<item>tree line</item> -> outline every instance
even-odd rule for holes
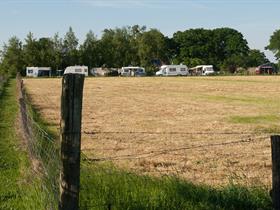
[[[15,36],[11,37],[8,42],[4,44],[3,48],[0,53],[0,72],[14,76],[18,72],[25,73],[26,66],[48,66],[55,70],[62,69],[68,66],[75,65],[86,65],[90,69],[94,67],[100,67],[119,68],[123,66],[141,66],[145,67],[148,73],[152,74],[156,71],[157,67],[163,64],[178,64],[183,63],[190,67],[203,64],[212,64],[218,70],[227,71],[233,73],[239,67],[247,68],[269,62],[262,51],[254,49],[249,49],[247,41],[239,31],[231,28],[219,28],[211,30],[201,28],[175,32],[171,38],[165,36],[157,29],[148,29],[144,26],[135,25],[120,28],[110,29],[105,29],[99,39],[91,30],[87,33],[84,41],[80,44],[71,26],[62,39],[57,32],[53,37],[34,38],[33,33],[29,32],[23,42]],[[271,44],[266,48],[274,51],[279,59],[279,33],[276,38],[278,42],[271,38]]]

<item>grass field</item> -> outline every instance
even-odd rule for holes
[[[163,78],[87,78],[85,83],[83,115],[83,127],[82,148],[85,154],[93,158],[107,158],[117,166],[143,174],[161,175],[166,174],[174,174],[196,183],[204,183],[212,185],[222,185],[231,182],[252,185],[270,185],[271,179],[271,160],[269,134],[280,132],[279,126],[280,116],[279,110],[280,100],[280,77],[252,77],[185,77]],[[59,127],[61,79],[25,79],[24,83],[35,107],[50,124],[55,132]]]

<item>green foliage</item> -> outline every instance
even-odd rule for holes
[[[5,44],[2,51],[1,52],[1,56],[2,60],[0,64],[0,72],[9,76],[16,77],[14,76],[18,73],[16,72],[21,72],[23,69],[24,64],[23,59],[22,42],[15,36],[10,39],[9,38],[8,44]]]
[[[161,32],[156,29],[150,29],[152,30],[143,33],[140,37],[138,42],[139,48],[138,53],[140,58],[140,62],[142,66],[148,67],[152,67],[153,65],[153,61],[158,61],[165,62],[168,60],[167,57],[167,48],[166,41],[164,36]]]
[[[213,48],[211,41],[212,32],[211,30],[199,29],[191,29],[183,32],[179,31],[174,34],[173,37],[174,40],[177,45],[176,49],[178,49],[177,52],[177,58],[179,62],[183,62],[186,58],[192,58],[190,59],[196,58],[207,61],[208,63],[209,54]]]
[[[235,72],[236,68],[241,66],[241,67],[245,66],[245,56],[247,56],[249,48],[246,41],[241,33],[233,29],[229,28],[219,28],[214,30],[198,29],[193,29],[187,30],[183,32],[176,32],[173,37],[174,40],[177,45],[176,50],[177,48],[177,55],[176,57],[179,62],[184,62],[189,65],[193,66],[199,64],[212,64],[216,67],[226,70],[230,72]]]
[[[269,63],[269,61],[266,57],[264,53],[259,50],[254,49],[250,49],[252,50],[249,50],[249,53],[247,58],[246,65],[248,67],[255,67],[265,63]]]
[[[41,39],[37,40],[34,38],[32,33],[30,32],[25,40],[25,44],[23,47],[23,54],[25,65],[26,66],[49,66],[53,69],[58,69],[56,68],[61,67],[62,55],[62,40],[58,37],[58,33],[52,38],[39,38]]]
[[[78,65],[80,60],[79,57],[78,44],[79,44],[72,27],[71,28],[70,26],[68,31],[65,35],[63,40],[62,51],[63,60],[62,61],[62,67],[64,68],[68,66]]]
[[[80,47],[80,55],[81,63],[88,66],[89,68],[90,69],[97,66],[101,62],[99,61],[100,57],[100,53],[98,41],[96,37],[92,31],[91,30],[86,34],[86,38],[84,42]]]
[[[127,28],[123,27],[124,28],[108,29],[104,29],[102,37],[100,41],[100,46],[102,57],[102,62],[108,67],[113,67],[117,68],[124,66],[132,65],[136,65],[140,63],[138,61],[137,50],[136,37],[137,37],[134,33],[131,28]]]
[[[265,48],[272,51],[275,55],[278,60],[280,57],[280,30],[276,30],[271,36],[269,41],[269,45]]]
[[[205,63],[202,59],[198,58],[185,58],[183,62],[185,64],[189,67],[194,67],[198,65],[203,65]],[[179,64],[178,62],[177,64]]]

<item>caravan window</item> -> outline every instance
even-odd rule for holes
[[[81,73],[82,71],[82,69],[75,69],[75,72]]]
[[[33,72],[33,70],[28,70],[28,74],[32,74]]]
[[[181,68],[180,70],[182,71],[186,71],[186,68]]]
[[[176,68],[170,68],[169,71],[172,72],[176,72]]]

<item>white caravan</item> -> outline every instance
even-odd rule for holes
[[[183,64],[179,65],[165,65],[161,66],[160,70],[156,72],[156,75],[159,76],[184,76],[188,75],[188,67],[186,65],[182,65]]]
[[[213,70],[213,65],[201,65],[197,66],[191,69],[194,70],[196,75],[201,75],[205,76],[210,75],[215,73],[214,68]]]
[[[49,77],[51,73],[51,68],[49,67],[26,67],[26,76],[29,77]]]
[[[66,68],[64,72],[64,74],[85,74],[83,75],[88,76],[88,67],[86,66],[70,66],[66,67]]]
[[[145,76],[145,69],[142,67],[135,67],[131,66],[129,67],[122,67],[120,71],[120,75],[123,76]]]

